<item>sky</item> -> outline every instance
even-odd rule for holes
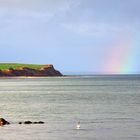
[[[135,74],[140,73],[140,38],[140,0],[0,0],[0,63],[18,63],[41,64],[53,64],[55,68],[59,70],[63,73],[71,72],[74,73],[82,73],[109,74]]]

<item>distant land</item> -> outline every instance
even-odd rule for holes
[[[10,63],[0,63],[0,77],[18,77],[16,76],[23,77],[41,77],[56,76],[62,76],[62,75],[59,71],[55,70],[55,69],[52,64],[41,65],[37,64],[26,64]]]

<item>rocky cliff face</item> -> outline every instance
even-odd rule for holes
[[[58,71],[54,69],[53,65],[47,65],[45,68],[45,66],[40,69],[34,69],[26,67],[15,69],[11,68],[4,70],[0,70],[0,77],[9,77],[14,76],[12,77],[17,76],[27,76],[36,77],[40,77],[55,76],[62,76],[62,74]]]

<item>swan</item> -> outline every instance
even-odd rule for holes
[[[80,121],[79,121],[76,126],[76,129],[80,129]]]

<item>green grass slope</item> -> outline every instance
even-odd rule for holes
[[[31,64],[25,64],[11,63],[0,63],[0,68],[1,70],[5,70],[11,68],[16,69],[26,67],[34,69],[39,69],[43,67],[49,67],[49,65],[45,65]]]

